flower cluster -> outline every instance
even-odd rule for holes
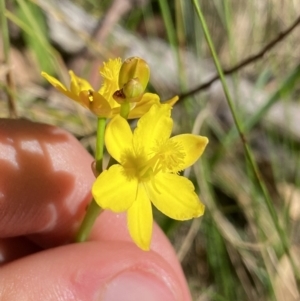
[[[92,192],[95,201],[100,207],[116,212],[127,212],[128,229],[133,240],[142,250],[149,250],[151,241],[153,223],[152,204],[163,213],[171,218],[178,220],[185,220],[201,216],[204,212],[204,206],[195,192],[192,182],[178,173],[195,163],[202,154],[208,142],[206,137],[190,134],[183,134],[171,137],[173,122],[171,115],[172,106],[178,99],[174,98],[164,104],[160,103],[159,98],[156,94],[145,93],[150,74],[148,66],[141,58],[130,58],[122,64],[120,59],[110,60],[99,70],[104,80],[103,84],[99,91],[94,91],[88,82],[78,77],[70,70],[71,81],[70,90],[54,78],[43,72],[43,76],[62,93],[89,109],[99,117],[112,118],[106,127],[105,134],[103,138],[108,152],[115,161],[107,169],[100,173],[93,185]],[[139,118],[136,128],[132,132],[126,118]]]
[[[99,117],[107,118],[111,118],[119,114],[121,109],[121,104],[128,101],[129,105],[129,110],[128,119],[138,118],[148,111],[152,105],[160,103],[159,95],[151,93],[143,93],[149,80],[150,71],[148,66],[145,61],[136,57],[126,59],[123,64],[120,58],[110,59],[99,69],[100,74],[103,79],[102,87],[96,92],[88,81],[75,75],[73,71],[69,71],[70,79],[70,87],[69,89],[55,78],[44,72],[41,73],[44,78],[59,91],[65,95],[89,110]],[[166,102],[172,105],[177,101],[178,97],[175,97]]]

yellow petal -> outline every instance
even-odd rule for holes
[[[117,164],[115,164],[107,170],[103,171],[98,177],[94,183],[92,187],[92,193],[94,198],[98,205],[104,209],[108,209],[114,212],[122,212],[128,210],[128,209],[136,199],[138,183],[135,178],[129,179],[126,175],[122,166]]]
[[[128,123],[124,118],[119,115],[117,115],[108,123],[105,134],[105,141],[106,147],[109,153],[113,158],[119,162],[122,162],[122,156],[125,156],[128,152],[132,152],[132,132]]]
[[[163,102],[163,104],[168,104],[172,106],[174,106],[179,99],[179,98],[177,95],[168,100]]]
[[[131,119],[139,118],[149,111],[152,105],[155,104],[160,104],[160,99],[158,95],[157,94],[149,93],[145,93],[141,99],[141,100],[138,101],[135,106],[130,112],[128,118]]]
[[[119,90],[118,79],[120,70],[122,63],[122,62],[120,58],[115,58],[117,59],[110,59],[106,62],[103,63],[103,67],[100,68],[100,73],[104,80],[104,81],[101,88],[98,92],[105,97],[112,107],[115,102],[112,96],[115,91]]]
[[[154,104],[147,113],[142,116],[138,122],[137,127],[134,132],[133,137],[133,142],[134,148],[136,153],[146,153],[149,157],[154,154],[150,154],[158,143],[162,143],[167,140],[170,136],[172,131],[173,121],[170,117],[171,106],[166,104],[167,105],[158,105]]]
[[[67,91],[67,88],[59,81],[55,78],[51,76],[45,72],[41,72],[41,75],[53,86],[58,90],[61,92],[63,92]]]
[[[80,102],[78,96],[70,91],[59,81],[55,78],[51,76],[44,72],[42,72],[41,75],[53,86],[60,92],[70,98],[76,101],[76,102]]]
[[[152,182],[147,182],[147,191],[150,198],[155,207],[163,213],[171,218],[178,220],[187,220],[193,218],[198,217],[204,213],[204,205],[200,201],[197,195],[194,191],[194,187],[191,181],[184,177],[175,174],[163,173],[158,173],[154,179],[154,183],[155,187],[150,183]]]
[[[89,91],[89,90],[93,91],[93,89],[89,82],[84,79],[77,76],[76,76],[72,70],[70,70],[69,73],[71,79],[70,88],[71,92],[78,95],[82,91]]]
[[[183,159],[184,163],[180,165],[177,171],[183,170],[184,169],[192,165],[197,161],[204,151],[206,146],[208,142],[208,138],[206,137],[190,134],[183,134],[181,135],[175,136],[171,138],[169,142],[172,143],[179,145],[182,149],[182,153],[186,154],[185,155]]]
[[[92,91],[92,101],[89,101],[88,106],[88,107],[93,113],[99,117],[110,118],[112,117],[112,109],[110,105],[106,99],[100,94],[99,93],[94,91],[93,93]]]
[[[144,188],[143,184],[140,184],[138,188],[137,198],[136,200],[129,209],[127,213],[128,228],[131,236],[135,243],[142,249],[146,251],[149,250],[151,241],[153,222],[152,210],[151,203],[148,197]]]

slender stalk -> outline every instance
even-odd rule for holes
[[[248,57],[238,63],[232,67],[227,69],[224,69],[223,72],[226,76],[236,72],[241,69],[253,63],[258,60],[263,58],[263,56],[275,47],[280,42],[284,41],[291,33],[296,27],[300,25],[300,15],[288,28],[281,32],[272,40],[260,50],[255,54]],[[215,81],[219,79],[219,74],[215,74],[212,78],[193,89],[187,92],[178,95],[179,97],[179,101],[181,101],[185,98],[195,94],[211,86]]]
[[[82,242],[86,241],[88,237],[96,219],[99,215],[101,213],[102,209],[95,201],[93,198],[92,200],[88,207],[85,215],[75,239],[76,242]]]
[[[97,125],[97,132],[96,151],[95,157],[96,165],[96,169],[99,174],[102,172],[103,168],[103,161],[104,141],[104,137],[106,122],[106,118],[98,118]]]
[[[262,179],[247,142],[244,135],[232,101],[222,68],[217,55],[209,32],[204,16],[200,7],[199,1],[193,0],[194,6],[203,29],[204,34],[206,39],[214,61],[226,98],[229,107],[234,120],[234,122],[238,132],[244,148],[246,156],[249,162],[262,193],[267,207],[277,232],[281,240],[284,251],[288,257],[290,261],[294,273],[298,281],[300,280],[300,274],[298,270],[290,252],[289,243],[288,239],[286,234],[280,225],[278,221],[278,217],[271,200],[270,196]]]
[[[128,117],[130,110],[130,103],[128,102],[124,102],[121,106],[120,110],[120,114],[123,118],[128,119]]]
[[[173,22],[169,7],[167,6],[169,5],[167,1],[165,0],[158,0],[160,8],[166,29],[168,40],[175,53],[177,53],[177,40]]]
[[[93,225],[96,219],[103,209],[96,203],[93,198],[88,207],[75,239],[76,242],[82,242],[86,241],[89,235]],[[106,122],[106,118],[98,118],[97,123],[97,129],[96,152],[95,156],[96,166],[96,170],[99,174],[102,172],[103,166],[104,138],[105,128]]]
[[[183,62],[182,58],[180,54],[180,50],[178,46],[178,37],[182,42],[181,38],[184,36],[177,37],[177,35],[180,31],[176,30],[175,24],[173,23],[168,1],[164,0],[158,0],[161,12],[166,29],[167,37],[177,61],[179,80],[179,82],[181,90],[186,90],[185,74],[183,66]],[[183,24],[178,25],[180,19],[179,12],[178,8],[180,9],[181,8],[180,4],[177,0],[175,4],[177,7],[176,12],[178,12],[176,16],[177,27],[179,26],[182,32],[183,28]]]
[[[7,19],[5,15],[6,8],[5,7],[5,0],[0,0],[0,28],[3,42],[4,62],[9,68],[9,59],[10,43]],[[17,113],[14,96],[14,87],[11,73],[10,69],[8,69],[6,75],[6,81],[7,87],[6,91],[10,116],[12,118],[17,118]]]

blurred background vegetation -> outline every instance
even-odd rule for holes
[[[67,0],[1,0],[5,6],[0,36],[0,117],[14,116],[57,125],[73,133],[90,152],[94,153],[96,117],[55,91],[39,76],[42,70],[56,76],[68,86],[68,70],[72,69],[80,76],[88,79],[95,87],[100,87],[98,70],[104,60],[115,57],[141,56],[147,60],[152,72],[149,90],[158,93],[162,100],[177,94],[182,96],[173,111],[176,133],[191,132],[209,137],[210,142],[205,153],[196,165],[184,173],[193,180],[201,200],[206,204],[206,212],[203,218],[181,223],[169,219],[155,212],[156,219],[174,245],[188,281],[194,300],[299,300],[300,250],[300,201],[299,178],[300,106],[299,102],[300,52],[300,0],[263,0],[213,0],[209,1],[163,0],[79,0],[71,2]],[[244,60],[258,53],[272,41],[281,40],[248,64],[231,73],[226,79],[237,121],[233,119],[221,84],[217,81],[193,93],[188,93],[208,81],[217,74],[195,5],[196,1],[200,5],[219,59],[224,70],[229,70]],[[296,27],[287,34],[283,34],[293,23]],[[237,124],[243,135],[238,135],[236,128]],[[8,21],[8,33],[4,28]]]

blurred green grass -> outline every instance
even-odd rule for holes
[[[215,120],[210,120],[206,112],[209,100],[201,93],[190,97],[179,104],[181,119],[175,121],[177,131],[191,131],[209,137],[210,143],[204,155],[189,173],[206,207],[206,214],[201,220],[181,223],[171,220],[155,212],[156,219],[176,248],[191,289],[194,300],[296,300],[299,296],[297,285],[293,285],[294,273],[286,259],[286,254],[258,182],[246,157],[235,127],[230,128]],[[251,116],[245,116],[236,108],[241,127],[249,142],[251,151],[271,201],[269,205],[276,214],[277,221],[287,240],[289,250],[297,260],[299,256],[299,209],[296,205],[300,203],[299,180],[299,141],[261,125],[267,111],[278,101],[283,99],[294,102],[299,101],[299,55],[300,51],[299,28],[262,58],[233,75],[233,84],[238,86],[242,77],[250,79],[254,85],[270,94],[266,106]],[[39,76],[39,71],[43,70],[57,75],[67,82],[66,71],[74,60],[80,60],[80,56],[64,52],[58,45],[52,45],[47,28],[46,12],[33,1],[8,1],[6,15],[8,19],[13,51],[18,52],[32,69],[28,81],[16,81],[15,99],[19,115],[37,121],[55,124],[72,132],[90,152],[94,152],[95,117],[74,105],[71,101],[49,92],[48,88]],[[300,4],[294,0],[284,2],[277,0],[255,1],[221,0],[207,1],[200,2],[217,53],[223,67],[231,66],[257,51],[284,29],[300,14]],[[119,22],[122,27],[144,37],[158,36],[168,42],[175,55],[178,66],[179,91],[186,92],[188,80],[185,76],[183,50],[187,50],[204,59],[211,59],[211,55],[192,1],[177,0],[173,1],[154,0],[142,7],[134,7],[120,18]],[[110,9],[109,1],[99,2],[90,0],[76,2],[84,9],[95,16],[105,16]],[[114,57],[122,53],[122,49],[111,49],[108,44],[103,46],[105,54],[96,52],[100,62],[108,56]],[[7,104],[2,100],[0,110],[1,117],[8,117]],[[1,79],[0,88],[4,89],[5,81]],[[202,119],[200,123],[195,123],[195,117]],[[83,66],[87,67],[89,62],[85,61]],[[1,98],[5,100],[5,95],[1,92]],[[90,42],[97,44],[91,37]],[[88,67],[90,74],[94,71]]]

